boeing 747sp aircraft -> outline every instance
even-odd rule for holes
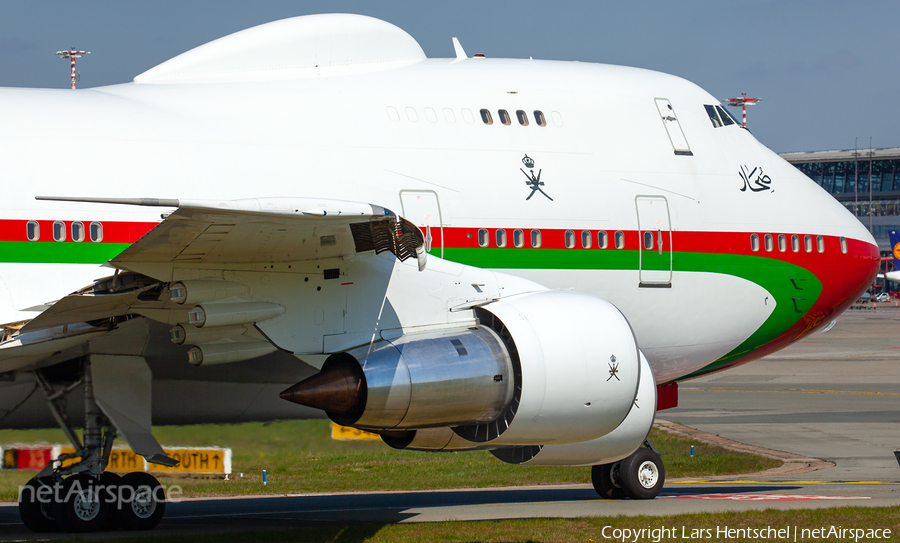
[[[878,270],[878,249],[866,229],[828,194],[740,127],[709,93],[678,77],[635,68],[585,63],[469,57],[455,39],[455,59],[428,59],[414,39],[390,23],[355,15],[315,15],[277,21],[221,38],[154,67],[127,84],[76,90],[0,88],[0,173],[5,188],[0,220],[0,427],[62,426],[77,450],[75,464],[50,463],[23,490],[21,518],[32,530],[96,531],[111,514],[129,529],[153,528],[166,507],[151,476],[118,478],[104,471],[116,436],[153,463],[172,464],[153,436],[151,425],[320,417],[381,434],[392,447],[420,450],[489,450],[500,460],[522,465],[592,465],[595,488],[606,498],[653,498],[664,485],[664,464],[646,439],[657,410],[675,404],[678,381],[732,367],[776,351],[831,321],[867,288]],[[144,487],[130,503],[108,504],[102,488]]]

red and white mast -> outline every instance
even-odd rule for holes
[[[759,98],[750,98],[746,96],[746,93],[742,93],[740,98],[731,98],[722,100],[726,105],[734,107],[741,106],[743,111],[743,120],[742,125],[745,129],[747,125],[746,114],[746,105],[755,105],[762,100]]]
[[[71,87],[74,91],[76,87],[76,80],[75,59],[91,53],[87,51],[78,51],[73,48],[66,51],[57,51],[56,53],[60,58],[69,59],[71,60]]]

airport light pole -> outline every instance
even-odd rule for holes
[[[742,93],[740,98],[732,98],[721,100],[724,103],[729,106],[736,107],[740,106],[742,108],[743,118],[742,125],[745,129],[747,125],[746,116],[746,105],[754,105],[760,102],[762,98],[750,98],[746,96],[746,93]]]
[[[75,59],[91,53],[87,51],[79,51],[72,48],[70,50],[64,51],[57,51],[56,54],[61,58],[71,60],[71,89],[76,89],[76,80]]]

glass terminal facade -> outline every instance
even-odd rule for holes
[[[892,229],[900,229],[900,149],[879,149],[874,151],[864,150],[832,151],[801,153],[786,153],[781,156],[830,193],[858,218],[866,227],[870,227],[874,236],[883,250],[888,248],[887,232]],[[871,204],[869,195],[871,190]]]

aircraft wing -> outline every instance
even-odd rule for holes
[[[46,349],[48,354],[58,351],[60,346],[78,343],[68,325],[100,320],[128,314],[136,310],[166,310],[173,303],[161,296],[161,283],[170,281],[174,266],[197,264],[268,264],[344,257],[368,251],[379,253],[389,251],[402,261],[415,257],[421,271],[426,263],[424,237],[416,226],[383,207],[359,202],[303,198],[274,198],[215,201],[211,200],[125,199],[38,197],[38,199],[175,208],[160,223],[107,264],[125,272],[99,280],[94,284],[64,297],[20,329],[19,339],[38,336],[30,341],[0,345],[0,367],[7,372],[36,362]],[[76,332],[86,341],[93,336],[80,329]],[[26,342],[29,356],[21,357]]]

